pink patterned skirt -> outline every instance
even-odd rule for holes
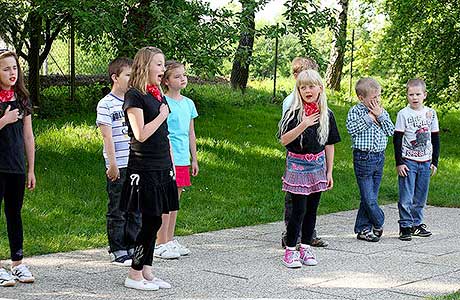
[[[288,192],[295,194],[309,195],[310,194],[327,190],[326,162],[325,157],[325,150],[316,154],[299,154],[288,152],[286,158],[286,169],[283,177],[282,178],[282,190]]]

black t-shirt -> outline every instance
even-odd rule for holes
[[[164,98],[161,103],[148,93],[145,95],[136,89],[130,88],[126,94],[123,109],[125,112],[125,117],[128,127],[128,134],[131,138],[130,145],[130,151],[128,164],[128,168],[145,171],[150,170],[165,170],[172,167],[172,163],[170,155],[170,146],[168,136],[169,133],[166,120],[160,126],[148,139],[141,143],[135,139],[128,117],[127,110],[130,107],[143,109],[144,125],[155,119],[159,114],[160,105],[163,103],[168,104]]]
[[[319,144],[317,137],[318,136],[317,131],[319,124],[317,124],[307,128],[305,131],[294,140],[286,146],[287,150],[294,153],[301,154],[316,154],[324,150],[325,146]],[[330,110],[328,110],[329,114],[329,132],[327,142],[326,140],[326,145],[331,145],[340,142],[340,137],[333,112]],[[294,119],[289,122],[287,132],[291,130],[297,126],[297,121],[298,120]],[[302,135],[302,144],[300,144],[301,137]]]
[[[3,117],[5,111],[8,106],[11,106],[9,110],[19,109],[19,118],[16,122],[8,124],[0,130],[0,172],[20,174],[25,174],[25,152],[23,130],[23,119],[28,113],[24,110],[23,106],[19,104],[18,99],[13,101],[5,102],[0,103],[0,117]]]

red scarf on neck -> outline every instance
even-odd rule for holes
[[[14,95],[14,91],[13,89],[7,90],[0,89],[0,102],[10,102]]]
[[[147,85],[146,89],[148,93],[150,93],[154,98],[160,102],[162,102],[162,97],[161,92],[157,86],[153,84],[149,85]]]
[[[309,103],[304,103],[304,112],[305,112],[307,116],[314,114],[320,111],[319,108],[318,104],[316,102],[313,102]]]

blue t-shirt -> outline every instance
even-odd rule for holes
[[[128,163],[129,149],[129,143],[130,139],[128,135],[127,125],[125,121],[125,116],[122,107],[124,100],[117,97],[111,93],[110,93],[100,100],[97,106],[97,115],[96,124],[110,126],[112,130],[112,137],[115,148],[115,155],[118,168],[126,168]],[[110,166],[104,146],[103,153],[107,169]]]
[[[166,99],[171,111],[168,117],[167,122],[170,135],[169,135],[172,146],[175,166],[186,166],[190,165],[190,151],[189,138],[190,124],[191,120],[197,117],[198,115],[196,108],[193,101],[183,95],[181,100],[176,100],[169,97],[165,96]]]

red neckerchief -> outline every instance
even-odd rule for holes
[[[0,102],[10,102],[14,95],[14,91],[13,89],[7,90],[0,89]]]
[[[317,103],[315,102],[311,102],[313,103],[304,103],[304,110],[307,116],[314,114],[318,112],[319,112],[319,107]]]
[[[154,98],[160,102],[162,102],[162,96],[160,91],[158,87],[157,86],[152,84],[153,85],[147,85],[146,89],[148,93],[150,93]]]

